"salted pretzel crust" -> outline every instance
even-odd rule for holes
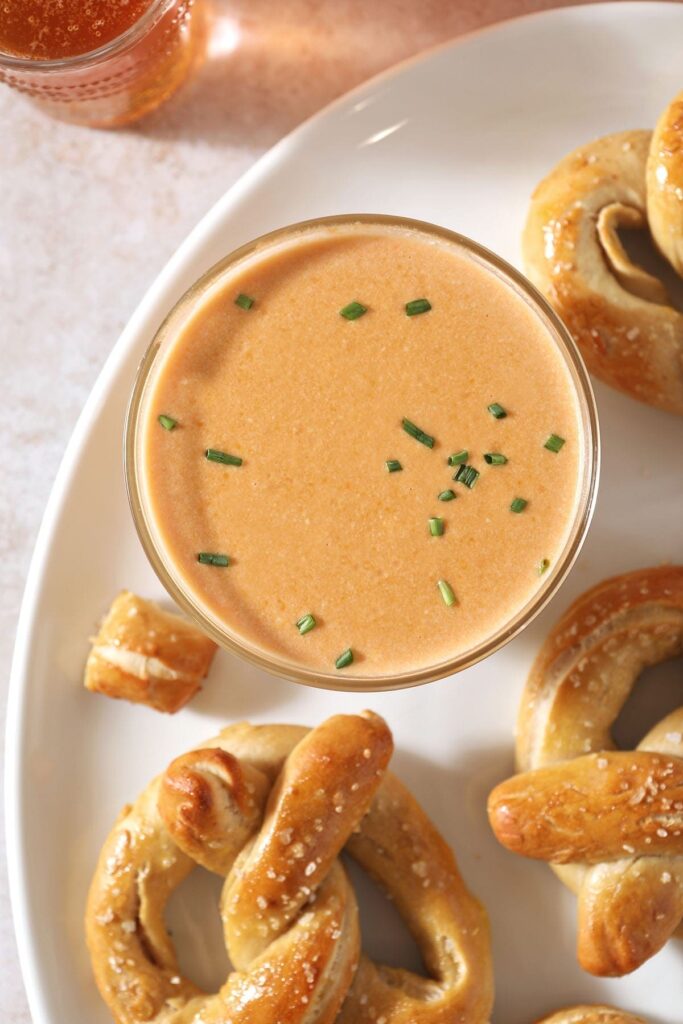
[[[641,401],[683,415],[683,314],[672,304],[662,283],[630,260],[617,233],[619,228],[647,228],[650,223],[661,250],[681,275],[683,245],[683,121],[680,97],[668,110],[654,137],[650,131],[626,131],[609,135],[582,146],[561,160],[534,189],[521,242],[525,272],[562,317],[579,347],[590,372],[613,387]],[[666,189],[652,184],[664,174],[668,174]]]
[[[683,276],[683,91],[672,100],[659,118],[653,136],[647,162],[647,205],[649,225],[655,241],[661,252],[681,276]]]
[[[495,788],[489,799],[489,818],[498,840],[518,853],[548,860],[556,874],[579,896],[577,950],[580,964],[593,974],[616,976],[631,972],[656,953],[673,934],[683,934],[683,707],[669,714],[644,737],[635,752],[615,751],[610,731],[643,668],[683,653],[683,567],[665,566],[628,573],[605,581],[578,598],[552,630],[538,654],[527,681],[518,717],[517,760],[521,773]]]
[[[207,675],[217,648],[216,644],[184,618],[161,609],[155,604],[126,591],[117,596],[102,622],[86,663],[84,684],[87,689],[114,698],[145,704],[159,711],[174,713],[186,704],[201,687],[201,682]]]
[[[175,760],[165,774],[152,782],[132,808],[127,808],[104,846],[91,888],[86,915],[86,931],[97,985],[118,1024],[245,1024],[316,1024],[335,1021],[373,1024],[487,1024],[492,1002],[492,978],[487,918],[460,878],[452,852],[405,788],[385,770],[392,751],[391,734],[380,717],[367,712],[360,716],[336,716],[310,732],[300,727],[235,725],[207,744]],[[163,908],[170,893],[197,862],[226,877],[221,905],[225,939],[235,969],[217,995],[203,994],[179,972],[174,950],[163,924]],[[373,875],[395,901],[419,943],[430,978],[375,964],[361,955],[355,897],[337,857],[343,846]]]
[[[577,1005],[556,1012],[537,1021],[536,1024],[647,1024],[642,1018],[613,1007],[602,1005]]]

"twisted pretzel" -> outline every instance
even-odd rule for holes
[[[578,958],[583,968],[597,975],[620,975],[631,972],[659,950],[674,933],[683,934],[683,706],[669,715],[647,734],[635,752],[615,751],[610,731],[642,668],[683,653],[683,567],[666,566],[629,573],[603,582],[579,598],[551,632],[534,663],[524,692],[518,721],[517,760],[522,773],[497,786],[489,797],[489,819],[498,840],[517,853],[548,860],[559,878],[578,894]]]
[[[181,756],[123,812],[103,848],[89,894],[85,927],[97,984],[118,1024],[321,1024],[329,1022],[388,1024],[486,1024],[493,999],[488,929],[485,913],[464,886],[449,848],[400,781],[385,772],[394,745],[384,720],[367,711],[361,716],[335,716],[310,732],[301,727],[233,725],[202,748]],[[168,896],[197,863],[226,877],[220,905],[226,943],[234,968],[218,994],[207,995],[180,974],[174,950],[162,919]],[[343,847],[377,879],[397,905],[420,946],[430,978],[359,959],[360,943],[356,899],[337,857]]]
[[[604,382],[640,400],[683,415],[683,315],[672,306],[663,284],[631,261],[618,238],[617,229],[650,227],[659,248],[679,274],[683,275],[683,93],[668,106],[655,131],[629,131],[609,135],[572,152],[556,166],[534,191],[521,244],[527,275],[562,316],[580,348],[589,370]]]
[[[612,1007],[601,1005],[579,1005],[558,1011],[536,1022],[536,1024],[646,1024],[641,1018]]]

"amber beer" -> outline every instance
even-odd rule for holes
[[[2,0],[0,7],[0,80],[27,94],[56,117],[82,124],[105,127],[125,124],[156,108],[183,82],[199,54],[203,39],[202,0]]]

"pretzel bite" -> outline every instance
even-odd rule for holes
[[[87,689],[114,698],[145,704],[159,711],[174,713],[186,704],[200,688],[201,682],[207,675],[217,646],[193,625],[177,615],[166,612],[151,602],[125,591],[117,596],[102,623],[91,650],[85,668],[84,684]]]

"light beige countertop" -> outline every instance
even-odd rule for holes
[[[297,124],[350,87],[411,54],[501,18],[562,4],[539,0],[360,0],[214,0],[215,31],[208,60],[194,78],[166,107],[131,128],[114,132],[87,130],[50,120],[23,98],[0,85],[0,352],[5,399],[0,407],[0,595],[0,661],[3,681],[7,679],[15,628],[27,569],[40,520],[61,456],[83,404],[120,331],[153,279],[194,224],[263,152]],[[0,846],[0,1020],[5,1024],[28,1024],[29,1016],[16,955],[5,874],[4,845]],[[0,699],[3,732],[5,699]]]

